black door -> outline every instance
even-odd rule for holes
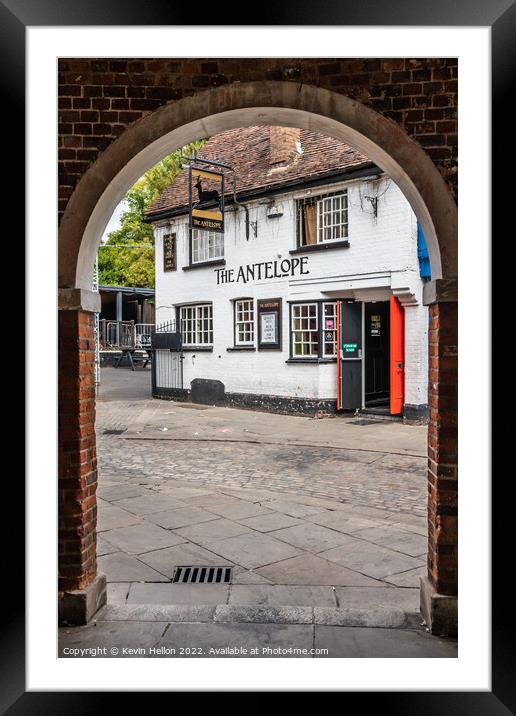
[[[342,300],[341,307],[340,344],[339,348],[340,354],[340,405],[343,410],[353,410],[362,407],[362,303],[350,300]]]
[[[371,302],[365,304],[365,406],[388,404],[390,395],[390,302]]]

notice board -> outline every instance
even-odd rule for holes
[[[274,298],[270,299],[259,299],[257,303],[258,333],[258,350],[281,350],[282,345],[281,328],[282,302],[282,298]]]

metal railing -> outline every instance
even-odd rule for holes
[[[146,323],[135,323],[132,321],[113,321],[102,319],[99,323],[100,342],[101,348],[105,350],[114,349],[133,348],[146,350],[151,344],[151,336],[156,328],[154,324]]]
[[[155,331],[158,332],[169,332],[173,333],[176,332],[176,321],[174,320],[170,320],[156,325],[155,327]]]
[[[135,323],[134,326],[134,333],[135,347],[143,349],[150,348],[151,344],[151,337],[152,333],[156,330],[155,324],[147,323]]]
[[[99,323],[100,348],[104,350],[114,349],[131,348],[146,350],[151,347],[151,337],[154,332],[174,333],[176,330],[176,324],[175,320],[170,320],[157,325],[152,323],[136,323],[132,321],[121,321],[102,319]]]

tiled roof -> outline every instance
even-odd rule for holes
[[[303,153],[299,155],[288,165],[284,167],[271,166],[269,162],[269,126],[253,126],[253,127],[233,129],[214,136],[207,142],[199,153],[203,158],[217,160],[231,165],[236,171],[236,197],[247,196],[267,190],[278,190],[285,186],[321,178],[328,174],[332,174],[373,164],[370,159],[348,145],[325,135],[306,130],[300,130],[300,139]],[[188,170],[183,170],[167,188],[163,191],[146,213],[148,219],[157,218],[166,212],[183,213],[179,210],[188,208]],[[233,192],[233,183],[230,172],[226,172],[225,195],[229,200]]]

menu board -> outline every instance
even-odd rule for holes
[[[261,299],[257,301],[258,311],[258,349],[263,350],[272,349],[281,350],[281,298],[275,298],[273,299]]]

